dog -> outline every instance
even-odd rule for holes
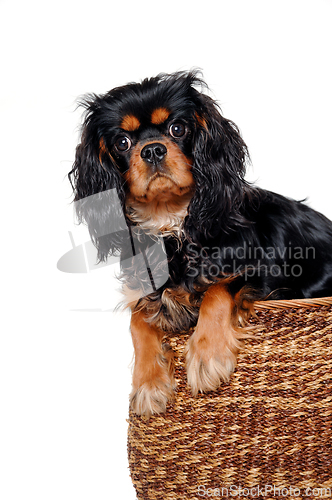
[[[87,95],[81,103],[85,109],[81,140],[77,147],[75,161],[69,177],[74,193],[79,221],[87,224],[101,262],[117,252],[121,254],[124,301],[132,312],[130,328],[135,352],[131,405],[134,412],[148,417],[166,411],[167,402],[173,398],[175,387],[172,350],[163,341],[164,335],[194,329],[186,348],[187,379],[193,395],[217,389],[222,382],[227,382],[234,369],[242,338],[250,335],[247,323],[256,300],[310,298],[332,295],[332,222],[305,204],[253,186],[245,180],[246,165],[250,162],[248,149],[236,125],[224,117],[218,105],[207,93],[208,88],[198,71],[164,74],[116,88],[103,95]],[[167,257],[168,275],[164,284],[147,295],[142,294],[143,280],[140,265],[135,265],[127,236],[129,230],[154,259],[151,241],[162,238]],[[84,203],[85,198],[115,189],[128,230],[107,231],[104,227],[117,209],[111,201],[93,205]]]

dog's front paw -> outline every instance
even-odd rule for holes
[[[163,354],[156,357],[154,363],[149,366],[142,367],[143,369],[135,367],[133,379],[133,389],[130,396],[131,407],[136,414],[149,417],[154,414],[165,413],[167,402],[174,398],[175,382],[173,375],[174,368],[173,365],[173,352],[169,349],[164,347]]]
[[[194,396],[201,392],[206,392],[216,390],[220,385],[222,381],[227,382],[235,369],[238,351],[241,345],[239,341],[236,337],[236,332],[230,328],[228,331],[218,332],[218,334],[208,331],[205,332],[199,329],[196,330],[189,340],[186,349],[186,361],[187,377],[188,383]]]
[[[165,413],[167,402],[171,400],[174,396],[173,387],[170,380],[168,384],[160,380],[159,380],[152,383],[145,383],[137,389],[132,391],[130,397],[132,409],[136,414],[149,417],[154,414]]]

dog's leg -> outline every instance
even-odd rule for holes
[[[175,384],[173,376],[173,351],[162,345],[163,332],[146,322],[146,317],[144,311],[134,311],[132,315],[131,324],[131,331],[135,354],[135,362],[133,374],[133,388],[130,396],[132,408],[135,413],[149,417],[152,414],[165,412],[167,401],[173,397],[173,391]]]
[[[238,351],[241,346],[240,338],[250,337],[245,328],[240,328],[239,324],[244,323],[246,312],[243,317],[239,317],[235,300],[223,284],[219,283],[211,286],[205,293],[200,309],[199,316],[196,328],[188,343],[186,351],[186,363],[188,383],[194,396],[199,392],[204,392],[217,389],[222,381],[227,381],[234,370]],[[239,302],[242,297],[238,296]]]

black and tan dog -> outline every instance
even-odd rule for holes
[[[193,392],[213,390],[228,379],[234,369],[241,338],[246,335],[245,322],[254,299],[275,298],[300,298],[332,295],[332,222],[304,204],[252,186],[244,180],[246,163],[249,159],[247,148],[235,124],[223,117],[216,103],[201,90],[207,88],[196,72],[181,72],[157,77],[119,87],[101,96],[89,95],[83,103],[86,109],[81,141],[77,148],[76,159],[69,176],[73,186],[76,201],[112,189],[116,190],[129,229],[140,233],[139,242],[147,235],[158,235],[163,238],[168,260],[169,278],[162,287],[145,297],[141,294],[140,271],[135,264],[123,266],[124,291],[126,299],[132,310],[131,330],[135,351],[135,366],[133,376],[132,406],[137,413],[147,415],[165,411],[167,401],[173,395],[172,352],[162,346],[163,334],[195,328],[187,347],[187,368],[188,382]],[[110,234],[100,229],[112,215],[112,203],[93,206],[81,203],[78,210],[79,219],[87,223],[102,261],[117,250],[128,264],[128,244],[121,231]]]

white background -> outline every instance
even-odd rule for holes
[[[159,73],[199,67],[226,116],[238,124],[251,153],[253,165],[247,176],[261,186],[298,199],[309,197],[310,205],[332,218],[331,187],[332,86],[331,65],[332,31],[332,2],[328,0],[292,0],[172,1],[59,1],[55,2],[2,0],[0,4],[1,80],[0,106],[1,118],[2,317],[0,364],[0,475],[0,496],[2,500],[31,498],[38,500],[135,499],[129,476],[126,453],[126,437],[132,351],[127,314],[111,312],[118,301],[117,284],[110,268],[85,275],[63,274],[56,269],[57,260],[71,248],[68,231],[73,229],[71,194],[66,175],[71,166],[78,137],[80,111],[75,111],[75,98],[87,92],[104,92],[115,86]],[[76,309],[98,309],[104,312],[81,312]]]

